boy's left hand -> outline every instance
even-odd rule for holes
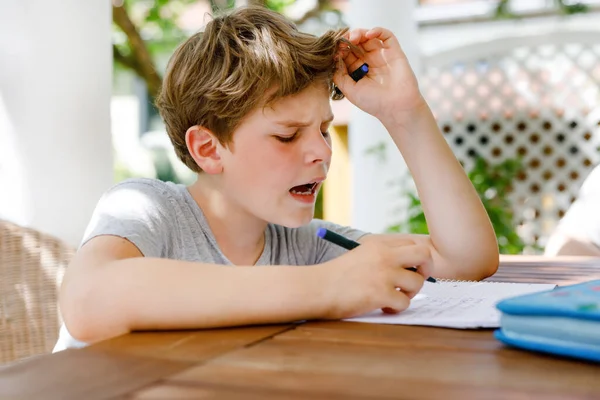
[[[362,49],[364,54],[360,55],[348,50],[343,49],[343,42],[338,53],[338,63],[337,70],[333,78],[336,85],[352,103],[364,111],[374,116],[384,123],[406,116],[408,119],[410,112],[425,104],[418,87],[418,83],[406,57],[395,35],[389,30],[378,27],[370,30],[358,29],[348,32],[345,37],[353,44]],[[356,83],[348,74],[360,67],[363,63],[367,63],[370,71]]]

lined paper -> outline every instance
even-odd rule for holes
[[[407,310],[397,314],[386,314],[379,310],[357,317],[346,319],[349,321],[371,323],[434,326],[464,329],[483,328],[499,328],[500,313],[496,308],[496,304],[503,299],[515,296],[554,289],[557,285],[551,284],[535,284],[484,282],[463,282],[439,281],[435,283],[425,282],[421,291],[411,300],[411,304]]]

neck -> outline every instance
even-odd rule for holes
[[[262,253],[265,244],[264,235],[267,223],[250,214],[245,210],[226,196],[220,187],[218,177],[204,173],[200,173],[196,182],[188,187],[189,192],[202,210],[210,228],[222,253],[235,265],[254,265]]]

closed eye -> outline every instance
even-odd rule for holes
[[[292,142],[297,138],[298,134],[297,132],[290,136],[281,136],[275,135],[274,137],[279,141],[283,143],[288,143]],[[326,131],[321,131],[322,136],[325,138],[329,138],[330,134],[328,130]]]
[[[295,140],[297,136],[297,133],[296,133],[291,136],[281,136],[275,135],[274,137],[279,141],[283,143],[289,143]]]

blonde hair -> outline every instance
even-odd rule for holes
[[[207,24],[205,30],[194,35],[179,46],[170,59],[161,90],[156,101],[156,105],[165,123],[168,134],[180,159],[193,171],[200,172],[200,168],[190,155],[185,142],[185,134],[189,127],[197,125],[207,128],[216,136],[222,145],[231,144],[233,132],[245,116],[258,107],[262,107],[279,98],[298,93],[313,83],[320,82],[327,86],[332,99],[338,99],[344,96],[336,92],[332,78],[336,67],[335,55],[347,29],[331,30],[319,37],[299,31],[295,25],[280,14],[262,7],[250,6],[236,9],[227,14],[216,17]]]

